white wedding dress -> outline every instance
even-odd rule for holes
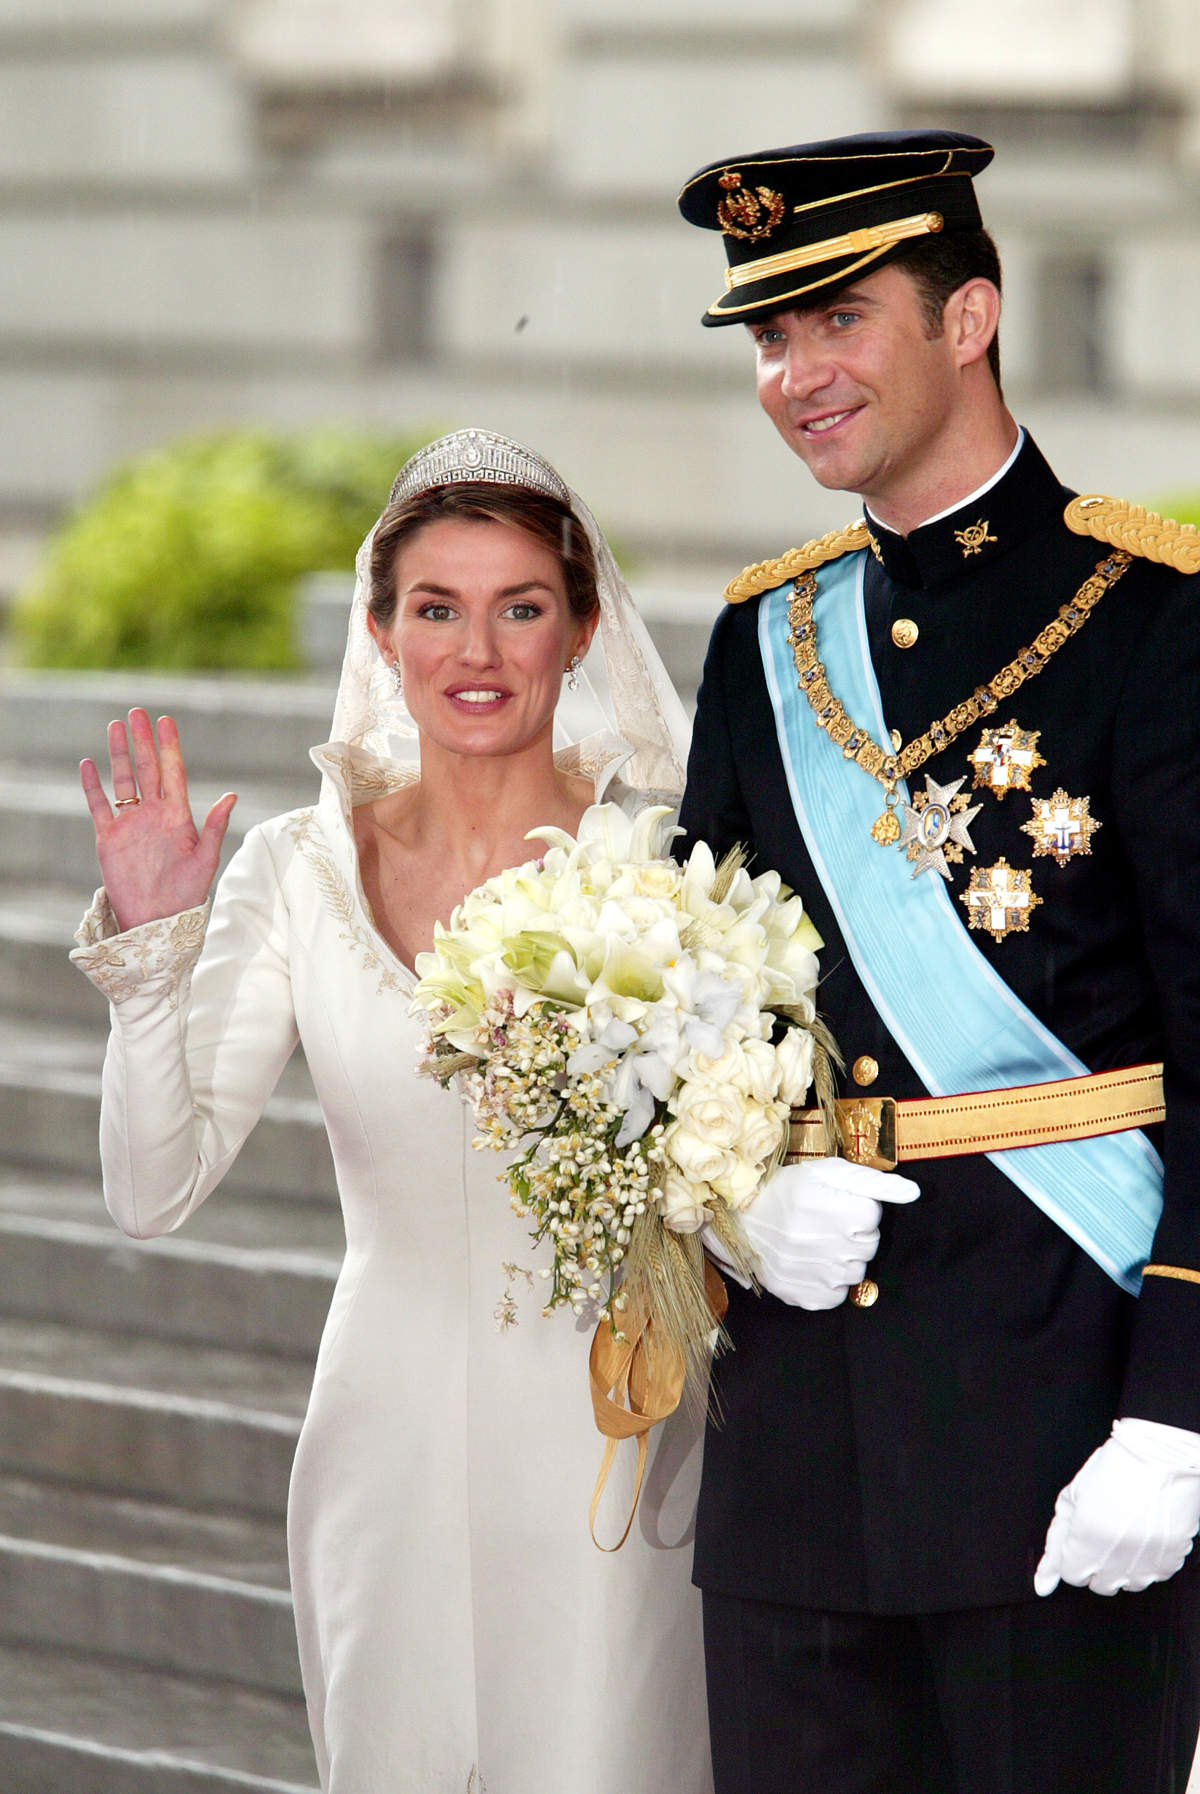
[[[348,1238],[293,1471],[288,1536],[302,1668],[323,1789],[339,1794],[702,1794],[711,1790],[698,1595],[690,1585],[690,1529],[698,1476],[699,1420],[683,1411],[657,1433],[637,1520],[624,1549],[607,1556],[589,1538],[588,1505],[602,1446],[590,1415],[586,1329],[565,1312],[543,1320],[526,1225],[511,1215],[496,1156],[472,1151],[472,1119],[457,1096],[416,1075],[422,1026],[407,1013],[413,978],[376,933],[358,881],[350,805],[391,788],[401,774],[363,753],[333,747],[315,755],[325,775],[319,804],[252,830],[220,883],[207,930],[202,909],[118,935],[102,896],[85,922],[75,959],[113,1003],[113,1028],[104,1076],[102,1143],[106,1198],[120,1226],[138,1236],[176,1228],[219,1182],[258,1116],[298,1038],[309,1062],[331,1141]],[[619,1533],[628,1488],[610,1487],[599,1530]],[[518,1324],[501,1331],[495,1313],[506,1288],[517,1298]]]

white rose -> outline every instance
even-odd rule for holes
[[[750,1039],[743,1043],[742,1049],[747,1069],[749,1094],[760,1103],[770,1103],[777,1093],[780,1072],[777,1053],[768,1040]]]
[[[614,885],[609,891],[596,919],[596,929],[598,933],[615,935],[627,940],[634,940],[667,923],[675,936],[675,913],[672,906],[645,895],[621,891]]]
[[[640,895],[661,900],[674,898],[682,883],[682,870],[673,860],[659,860],[636,866],[633,873],[634,888]]]
[[[762,1176],[762,1166],[749,1164],[743,1159],[730,1155],[732,1162],[726,1171],[710,1179],[713,1190],[733,1209],[745,1208],[751,1202],[759,1187]]]
[[[662,1143],[669,1157],[686,1178],[694,1182],[708,1182],[728,1171],[736,1161],[732,1151],[717,1145],[678,1123],[674,1123],[665,1130]]]
[[[745,1062],[741,1045],[735,1040],[726,1040],[723,1050],[716,1058],[695,1047],[688,1053],[684,1073],[685,1079],[731,1086],[741,1091],[748,1091],[750,1087],[749,1070]]]
[[[664,1184],[657,1192],[664,1224],[678,1233],[694,1233],[705,1225],[709,1217],[703,1198],[709,1194],[708,1185],[691,1182],[673,1171],[668,1171]]]
[[[779,1072],[778,1097],[790,1107],[802,1103],[812,1082],[814,1044],[812,1035],[804,1028],[790,1027],[774,1049]]]
[[[725,1085],[707,1080],[696,1080],[684,1084],[673,1100],[672,1107],[676,1118],[692,1132],[716,1146],[724,1148],[733,1146],[739,1140],[743,1123],[743,1102],[739,1092]]]
[[[742,1135],[738,1143],[739,1155],[752,1164],[761,1168],[776,1152],[782,1138],[784,1124],[782,1106],[747,1105]]]

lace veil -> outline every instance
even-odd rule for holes
[[[474,427],[442,437],[417,453],[399,473],[389,498],[394,501],[446,483],[470,480],[529,486],[567,501],[588,535],[596,566],[601,619],[574,692],[564,686],[555,721],[555,759],[563,768],[595,777],[620,765],[622,782],[650,795],[675,800],[682,791],[690,728],[685,712],[592,513],[544,459],[512,439]],[[333,719],[332,739],[355,753],[415,771],[418,763],[418,734],[407,707],[368,630],[369,563],[374,527],[359,550],[346,648]]]

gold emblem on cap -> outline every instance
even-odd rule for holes
[[[736,171],[728,171],[719,178],[719,185],[726,191],[717,208],[717,216],[723,234],[747,241],[761,241],[770,235],[782,221],[786,208],[782,195],[764,185],[751,189],[743,187],[741,174]]]
[[[988,543],[997,544],[998,538],[989,533],[989,521],[984,519],[968,526],[964,530],[954,532],[955,539],[962,549],[964,559],[973,554],[979,553],[984,545]]]
[[[911,648],[916,642],[920,633],[918,625],[913,620],[906,618],[899,618],[893,624],[891,630],[891,638],[895,646],[902,649]]]
[[[1031,910],[1043,901],[1031,891],[1030,872],[1012,868],[1002,856],[992,867],[972,870],[969,888],[960,894],[959,899],[967,908],[970,929],[987,931],[997,943],[1011,932],[1028,932]]]
[[[1051,856],[1062,866],[1076,855],[1091,855],[1091,835],[1102,825],[1090,815],[1090,801],[1088,797],[1072,798],[1060,787],[1047,799],[1033,798],[1033,818],[1021,825],[1022,831],[1034,838],[1034,857]]]

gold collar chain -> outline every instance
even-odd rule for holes
[[[807,698],[817,723],[842,750],[845,758],[858,764],[885,788],[885,809],[871,828],[872,837],[883,846],[898,842],[902,828],[895,814],[897,781],[915,771],[980,718],[990,714],[1029,678],[1040,672],[1054,654],[1085,623],[1098,601],[1131,564],[1132,555],[1122,549],[1108,554],[1029,647],[1024,648],[987,683],[900,749],[889,754],[850,718],[829,685],[825,668],[818,655],[817,627],[812,615],[817,589],[815,570],[796,577],[789,607],[789,635],[801,690]]]

